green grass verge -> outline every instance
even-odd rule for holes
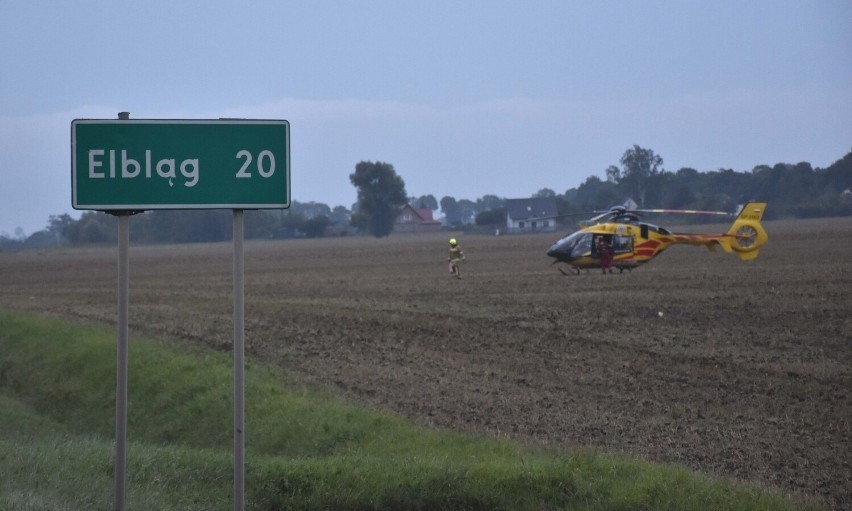
[[[328,395],[293,384],[276,368],[249,363],[246,389],[247,501],[248,509],[328,510],[773,510],[818,509],[814,504],[790,500],[755,487],[707,477],[679,468],[587,452],[561,455],[504,441],[413,427],[401,419],[357,408]],[[37,316],[0,312],[0,510],[106,510],[112,507],[115,373],[115,332],[107,329],[69,325]],[[171,346],[153,340],[133,339],[130,344],[128,446],[128,508],[133,509],[230,509],[232,481],[232,361],[229,354]]]

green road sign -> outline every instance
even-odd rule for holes
[[[288,121],[233,119],[207,120],[102,120],[76,119],[71,125],[72,189],[72,208],[86,210],[213,209],[257,209],[288,208],[290,201],[290,127]]]

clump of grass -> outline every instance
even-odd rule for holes
[[[352,406],[331,396],[290,383],[277,368],[251,363],[247,370],[246,415],[248,509],[279,510],[333,509],[338,510],[604,510],[637,509],[684,510],[818,509],[816,504],[790,500],[754,487],[698,475],[683,469],[583,451],[565,455],[521,446],[505,441],[413,427],[403,420]],[[67,325],[38,317],[0,312],[0,509],[110,509],[115,403],[115,333],[105,329]],[[136,338],[130,343],[128,501],[130,509],[229,509],[231,500],[232,470],[232,422],[231,359],[228,354],[180,347]]]

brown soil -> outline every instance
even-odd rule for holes
[[[754,263],[743,263],[733,256],[692,247],[675,247],[633,273],[607,275],[591,272],[565,278],[551,265],[544,252],[557,235],[476,236],[455,234],[467,256],[463,281],[450,278],[445,262],[447,234],[246,243],[246,337],[249,356],[279,364],[301,381],[331,389],[357,402],[404,416],[419,424],[515,438],[563,450],[581,447],[628,454],[755,483],[792,494],[823,498],[835,509],[852,509],[852,398],[852,256],[852,219],[766,223],[771,240]],[[232,335],[232,247],[225,245],[131,246],[130,334],[150,334],[230,350]],[[116,247],[103,247],[0,254],[0,308],[35,311],[78,321],[114,324],[116,313]]]

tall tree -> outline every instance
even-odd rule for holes
[[[473,223],[475,220],[475,216],[477,212],[477,207],[476,203],[470,200],[466,199],[461,199],[456,202],[460,215],[460,222],[465,225]]]
[[[599,177],[591,175],[577,189],[572,202],[579,211],[598,210],[604,210],[619,202],[619,196],[616,184],[609,182],[602,181]]]
[[[50,215],[49,218],[46,230],[58,240],[67,239],[67,230],[73,225],[74,221],[67,213],[60,215]]]
[[[480,198],[476,200],[477,212],[483,212],[491,210],[503,208],[505,205],[505,199],[499,197],[495,195],[485,195]]]
[[[355,172],[350,175],[350,181],[358,190],[358,215],[362,217],[358,220],[362,227],[378,238],[386,236],[392,232],[397,213],[400,207],[406,204],[407,197],[404,181],[396,172],[391,164],[380,162],[361,161],[356,165]]]
[[[476,225],[483,226],[491,226],[498,227],[506,224],[507,208],[498,208],[485,211],[476,214],[475,219]]]
[[[610,165],[605,172],[607,178],[607,182],[616,183],[620,181],[622,176],[621,171],[617,166]]]
[[[444,215],[446,224],[451,226],[461,222],[461,213],[457,202],[455,198],[451,196],[445,196],[440,200],[441,210]]]
[[[630,191],[639,202],[640,206],[645,206],[645,199],[648,183],[651,177],[655,176],[662,171],[663,160],[660,156],[655,154],[652,149],[646,149],[634,144],[633,148],[626,150],[620,161],[622,165],[623,169],[621,177],[618,182],[627,186]],[[607,173],[608,179],[611,173],[608,168]]]
[[[323,203],[318,203],[313,201],[304,203],[301,203],[297,201],[293,201],[290,208],[292,212],[301,214],[308,219],[320,216],[330,217],[332,211],[330,207]]]
[[[316,216],[305,221],[301,229],[308,238],[315,238],[324,236],[326,227],[330,224],[330,219],[325,216]]]
[[[432,194],[429,194],[418,197],[409,197],[409,204],[416,208],[428,208],[434,211],[439,209],[439,205],[437,200]]]
[[[332,225],[345,225],[349,223],[351,212],[341,205],[334,207],[329,218]]]

